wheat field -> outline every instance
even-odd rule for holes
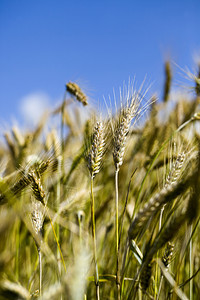
[[[171,88],[173,80],[170,61],[165,66],[165,79],[162,99],[157,100],[155,96],[149,96],[149,91],[142,85],[137,89],[134,84],[128,84],[115,96],[116,104],[114,109],[108,105],[105,111],[94,110],[87,96],[77,84],[72,82],[67,83],[63,102],[56,109],[49,111],[33,130],[20,129],[15,126],[4,134],[4,140],[0,148],[0,241],[0,299],[106,299],[199,299],[200,291],[200,228],[199,224],[200,174],[200,74],[189,73],[191,87],[189,94],[186,86],[178,93],[172,93]]]

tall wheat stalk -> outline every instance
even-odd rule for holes
[[[58,238],[55,231],[49,212],[48,213],[47,202],[45,192],[43,188],[41,182],[41,178],[33,171],[28,172],[28,177],[31,183],[32,192],[34,197],[35,197],[36,202],[35,203],[35,208],[32,213],[32,221],[33,227],[37,235],[41,235],[42,233],[43,228],[44,216],[43,212],[40,206],[44,205],[45,208],[49,218],[57,245],[63,265],[65,271],[66,273],[66,267]],[[40,245],[37,244],[37,247],[39,259],[39,270],[40,274],[39,276],[40,282],[39,280],[40,291],[40,295],[42,295],[42,256],[41,252]]]
[[[117,261],[116,266],[116,280],[118,300],[120,299],[120,286],[119,265],[119,201],[118,180],[120,167],[122,166],[127,141],[127,137],[133,120],[134,122],[140,118],[142,111],[145,111],[149,104],[147,101],[146,105],[142,108],[140,108],[140,104],[143,98],[140,93],[143,86],[143,84],[139,91],[133,91],[132,88],[126,94],[126,102],[125,104],[121,102],[121,106],[115,128],[113,128],[113,159],[115,167],[115,248]]]
[[[105,130],[102,122],[97,122],[96,126],[95,126],[92,138],[91,147],[90,146],[89,152],[86,156],[87,164],[90,174],[91,178],[91,214],[92,232],[93,242],[94,260],[95,266],[95,273],[96,295],[96,299],[98,300],[100,299],[99,290],[99,282],[98,263],[97,259],[96,238],[95,217],[95,206],[94,195],[93,191],[94,179],[95,175],[99,172],[100,168],[101,160],[103,155],[105,143]]]

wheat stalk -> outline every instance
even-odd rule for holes
[[[113,134],[113,159],[115,167],[115,226],[116,238],[115,236],[116,244],[116,255],[117,259],[116,268],[117,268],[116,273],[116,282],[118,294],[118,300],[121,298],[120,293],[120,286],[118,257],[119,255],[119,205],[118,178],[119,170],[123,163],[123,159],[128,135],[133,119],[138,120],[143,109],[139,110],[140,100],[139,92],[134,91],[131,97],[128,92],[126,101],[126,105],[123,106],[123,102],[118,116],[118,118]]]
[[[44,205],[48,214],[54,235],[60,254],[60,256],[66,273],[66,267],[63,256],[60,246],[54,227],[49,213],[48,213],[46,197],[44,190],[42,186],[40,176],[39,178],[33,170],[28,173],[29,181],[30,179],[32,191],[35,198],[38,202]],[[36,215],[36,222],[32,217],[32,222],[34,222],[35,230],[39,232],[41,225],[41,219],[40,212],[37,211],[37,213],[35,210],[34,215]],[[42,279],[42,269],[41,264],[42,266],[41,256],[41,252],[39,247],[38,246],[38,251],[40,267],[41,268],[40,273],[40,280],[43,280]],[[41,286],[41,281],[40,282],[40,288]]]
[[[97,122],[97,123],[94,129],[94,133],[93,134],[91,147],[87,156],[86,157],[87,164],[91,177],[91,216],[92,226],[93,248],[94,252],[95,272],[96,296],[96,299],[98,300],[100,299],[99,292],[99,280],[98,267],[97,258],[96,243],[96,239],[95,218],[95,206],[93,188],[93,182],[95,175],[99,172],[102,158],[104,152],[105,142],[105,130],[102,122]]]

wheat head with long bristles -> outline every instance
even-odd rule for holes
[[[94,178],[97,173],[99,172],[101,164],[101,160],[104,152],[105,140],[105,130],[102,122],[97,122],[97,123],[94,129],[92,144],[90,151],[87,158],[87,165],[90,172],[91,177]]]

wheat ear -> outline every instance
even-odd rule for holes
[[[184,152],[179,153],[175,162],[172,167],[172,168],[167,177],[165,187],[167,187],[167,186],[176,182],[180,176],[181,172],[182,169],[186,158],[186,156]]]
[[[121,166],[123,162],[123,158],[125,150],[125,146],[127,137],[133,116],[130,108],[125,108],[122,112],[119,117],[118,123],[116,129],[114,133],[114,144],[113,157],[115,168],[115,227],[116,239],[115,237],[116,243],[116,254],[117,260],[116,269],[117,267],[116,274],[117,274],[116,279],[117,290],[118,296],[118,300],[120,300],[120,284],[118,268],[119,268],[118,264],[119,248],[119,223],[118,225],[119,220],[118,211],[119,211],[118,204],[119,200],[117,199],[119,198],[118,193],[118,177],[120,166]]]
[[[176,160],[171,169],[167,177],[164,188],[167,188],[170,184],[174,184],[179,178],[181,174],[182,169],[186,158],[186,156],[184,152],[183,152],[178,155]],[[161,209],[160,213],[159,228],[160,229],[161,229],[162,219],[163,214],[165,206],[165,204]]]
[[[114,163],[116,170],[119,170],[120,166],[123,164],[123,160],[125,149],[125,148],[127,137],[134,114],[133,112],[134,112],[132,108],[128,107],[129,108],[124,108],[120,113],[118,123],[115,130],[114,135],[114,144],[113,157]]]
[[[119,114],[119,118],[114,132],[113,143],[114,148],[113,151],[113,159],[115,167],[115,225],[116,239],[115,237],[116,243],[116,255],[117,259],[116,268],[116,281],[118,297],[118,300],[120,300],[120,288],[119,269],[118,271],[119,266],[118,262],[119,250],[119,219],[118,212],[119,208],[118,201],[119,203],[118,197],[119,199],[118,192],[118,176],[120,167],[123,163],[123,160],[125,149],[127,137],[131,124],[132,121],[136,114],[138,107],[138,99],[133,96],[129,104],[128,101],[126,107],[121,108],[121,110]]]
[[[130,240],[135,238],[147,220],[154,214],[165,204],[172,200],[176,197],[184,192],[188,187],[192,178],[192,175],[189,175],[186,180],[177,181],[172,184],[168,185],[161,190],[161,191],[157,193],[146,203],[142,209],[140,209],[130,226],[129,228],[128,235]]]
[[[32,180],[31,170],[28,174],[25,170],[20,170],[21,178],[11,187],[11,191],[14,196],[16,196],[20,194],[23,190],[31,184]],[[42,162],[35,171],[35,176],[36,174],[36,173],[40,176],[46,171],[49,166],[50,162],[50,160],[48,160]],[[0,204],[6,201],[6,196],[2,193],[0,193]]]
[[[77,100],[83,104],[85,107],[88,103],[87,100],[87,96],[86,96],[78,85],[78,84],[71,82],[70,82],[66,84],[66,91],[70,93],[71,95],[75,96]]]
[[[60,246],[55,230],[53,225],[51,217],[48,210],[47,205],[46,196],[43,188],[41,182],[40,177],[37,176],[34,171],[30,171],[28,175],[30,181],[33,194],[36,200],[43,204],[44,205],[50,221],[54,236],[58,247],[63,265],[65,271],[66,273],[66,267],[62,252]]]
[[[165,79],[164,94],[163,98],[164,102],[167,102],[169,98],[170,89],[171,87],[172,75],[170,63],[168,60],[165,64]]]
[[[94,129],[92,145],[88,156],[87,158],[87,162],[88,168],[90,172],[91,178],[94,178],[97,173],[99,172],[102,158],[104,150],[105,143],[105,139],[104,132],[105,130],[102,122],[97,122],[97,123]]]
[[[97,122],[96,127],[95,125],[92,141],[91,148],[87,157],[86,156],[87,161],[87,165],[91,176],[91,215],[92,227],[93,247],[94,255],[95,269],[95,273],[96,295],[96,299],[98,300],[100,299],[99,292],[99,279],[98,268],[97,257],[96,244],[95,213],[95,206],[93,190],[93,182],[95,175],[99,172],[105,144],[105,133],[104,135],[105,130],[102,122]]]

